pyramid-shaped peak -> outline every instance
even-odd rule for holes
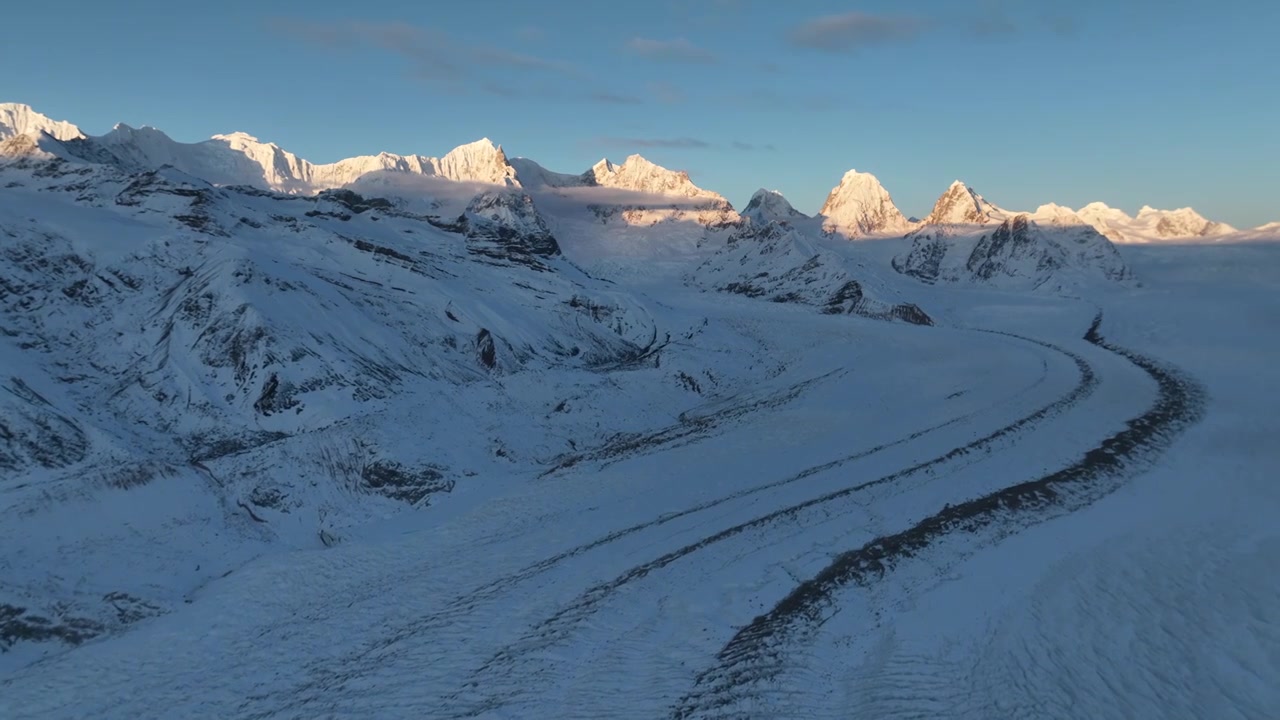
[[[752,196],[747,207],[773,203],[786,203],[789,207],[790,204],[782,193],[776,190],[771,190],[760,187]]]
[[[930,214],[923,221],[927,224],[983,224],[995,222],[1001,222],[1007,218],[1008,214],[988,201],[982,196],[960,180],[955,180],[939,198]]]
[[[825,217],[824,228],[829,231],[852,237],[884,233],[905,232],[911,225],[897,208],[888,192],[874,175],[852,169],[843,175],[840,183],[831,191],[823,205],[820,214]]]
[[[455,148],[437,161],[439,175],[455,180],[504,185],[518,185],[515,168],[510,165],[501,147],[494,145],[487,137]]]
[[[780,192],[761,188],[754,193],[742,213],[744,217],[748,217],[754,222],[762,225],[774,222],[780,222],[785,223],[790,220],[807,217],[802,213],[796,210]]]

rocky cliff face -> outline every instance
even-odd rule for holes
[[[1079,222],[1037,221],[1021,213],[996,225],[966,225],[950,224],[926,225],[911,234],[912,246],[908,252],[894,261],[894,267],[900,272],[927,282],[973,283],[1007,288],[1059,290],[1088,282],[1116,282],[1128,279],[1129,272],[1115,247],[1089,225]]]
[[[933,320],[917,305],[896,300],[895,293],[863,274],[860,278],[856,269],[846,260],[822,248],[785,222],[770,222],[763,225],[751,223],[732,235],[724,247],[686,276],[687,283],[702,288],[780,303],[794,303],[813,306],[825,314],[852,314],[879,319],[897,320],[915,324],[930,325]]]

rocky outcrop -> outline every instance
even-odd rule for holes
[[[1017,289],[1061,289],[1095,281],[1116,282],[1128,279],[1129,272],[1115,247],[1090,226],[1081,222],[1040,222],[1023,213],[995,225],[926,225],[911,234],[912,246],[908,252],[893,262],[898,271],[926,282],[972,283]]]
[[[749,224],[731,236],[725,248],[719,251],[687,276],[689,284],[707,289],[777,302],[810,305],[827,314],[852,314],[879,319],[894,319],[917,324],[929,325],[933,322],[926,313],[914,304],[895,301],[887,288],[869,288],[866,282],[855,277],[850,267],[838,256],[820,249],[801,233],[781,222],[771,222],[763,226]]]

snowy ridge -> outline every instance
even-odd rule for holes
[[[107,156],[126,171],[140,171],[169,165],[219,185],[244,185],[291,194],[313,194],[321,190],[351,186],[369,175],[388,172],[440,178],[453,181],[515,186],[515,171],[507,162],[502,149],[486,139],[458,147],[441,158],[384,153],[374,156],[361,156],[321,165],[313,164],[275,145],[242,132],[215,136],[207,141],[189,144],[176,142],[161,131],[151,127],[135,128],[121,124],[105,135],[80,141],[75,148],[80,156],[96,162]]]
[[[894,319],[921,325],[932,325],[932,320],[923,310],[913,304],[893,300],[895,294],[888,288],[870,283],[866,272],[858,273],[847,261],[820,246],[784,222],[770,222],[764,225],[750,224],[730,237],[726,245],[687,275],[686,282],[696,287],[782,303],[793,303],[816,306],[825,314],[853,314],[880,319]]]
[[[5,523],[9,582],[0,591],[1,651],[29,636],[35,654],[117,629],[137,619],[171,611],[194,588],[271,547],[310,547],[336,543],[347,527],[424,504],[474,475],[501,477],[514,465],[604,442],[592,401],[575,396],[598,382],[599,368],[641,369],[668,333],[638,302],[561,261],[555,240],[524,194],[495,189],[475,197],[457,222],[401,212],[389,201],[338,189],[302,199],[244,187],[216,187],[171,166],[139,173],[55,158],[19,157],[0,164],[5,190],[0,207],[0,389],[0,466],[5,507],[54,529],[20,538],[22,523]],[[192,562],[177,578],[158,556],[127,569],[102,558],[135,547],[169,547]],[[127,492],[140,500],[89,526],[66,519]],[[666,371],[636,375],[646,394],[685,393]],[[52,555],[68,540],[43,545],[41,538],[72,529],[91,548],[74,557]],[[492,415],[496,407],[512,419],[544,415],[559,402],[563,409],[533,431],[506,424]],[[26,567],[62,567],[67,583],[14,573],[14,557]],[[518,374],[541,377],[534,391],[505,391],[501,378]],[[204,527],[221,528],[227,543],[210,545]],[[424,406],[449,422],[422,422]],[[653,422],[643,409],[632,421]],[[47,627],[37,617],[65,619]],[[125,600],[138,611],[118,614]],[[145,507],[146,522],[129,514]]]
[[[819,213],[824,219],[823,228],[829,232],[841,234],[851,238],[871,235],[903,233],[912,225],[895,206],[891,197],[874,175],[850,169],[842,178],[839,184],[830,192]]]
[[[85,137],[79,128],[69,122],[53,120],[37,112],[28,105],[13,103],[0,103],[0,141],[19,135],[32,135],[39,136],[42,132],[58,140],[71,140]]]
[[[1048,218],[1022,214],[1011,217],[996,226],[981,224],[927,224],[910,234],[911,249],[894,260],[894,267],[900,272],[927,282],[972,283],[1012,289],[1060,291],[1091,283],[1124,281],[1130,274],[1123,260],[1112,243],[1088,225],[1054,213]]]
[[[1093,202],[1080,209],[1078,215],[1114,242],[1125,243],[1143,243],[1170,240],[1205,240],[1214,241],[1223,239],[1238,231],[1229,225],[1208,220],[1190,207],[1173,210],[1159,210],[1145,205],[1135,217],[1100,202]]]

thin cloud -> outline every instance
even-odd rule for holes
[[[650,82],[647,87],[648,91],[658,102],[671,105],[683,103],[687,98],[686,94],[679,88],[669,83],[663,82]]]
[[[733,141],[730,145],[731,149],[746,152],[750,152],[763,151],[772,152],[776,150],[776,146],[772,144],[757,145],[740,141]]]
[[[716,59],[715,55],[709,51],[696,45],[684,38],[679,38],[672,40],[659,40],[637,37],[627,42],[626,48],[634,54],[654,60],[686,63],[705,64],[714,63]]]
[[[525,98],[546,101],[574,101],[613,105],[636,105],[645,102],[642,98],[605,89],[591,90],[589,75],[572,63],[494,46],[478,45],[453,38],[440,31],[399,22],[348,21],[327,23],[289,20],[277,18],[268,23],[277,32],[334,52],[372,51],[390,53],[406,61],[408,76],[455,95],[484,94],[507,99]],[[542,32],[535,28],[525,28],[518,32],[531,40]]]
[[[702,140],[688,137],[672,138],[643,138],[629,137],[603,136],[597,139],[598,144],[607,146],[649,148],[682,149],[707,149],[713,147],[712,143]]]
[[[269,21],[269,25],[278,32],[317,46],[340,51],[370,49],[391,53],[401,57],[411,65],[411,75],[426,80],[456,81],[473,80],[487,69],[503,71],[514,69],[565,77],[579,77],[584,74],[575,66],[563,61],[514,52],[497,47],[481,46],[457,40],[440,31],[399,22],[372,22],[366,21],[324,22],[297,21],[278,18]]]
[[[479,48],[474,51],[474,57],[481,62],[496,66],[529,69],[570,76],[576,76],[581,74],[577,67],[567,62],[493,48]]]
[[[582,98],[589,101],[605,104],[622,105],[633,105],[642,104],[643,100],[637,96],[615,93],[611,91],[599,90],[586,93]]]
[[[866,46],[888,44],[913,40],[926,30],[930,23],[922,18],[911,16],[876,15],[860,12],[851,12],[842,14],[826,16],[813,19],[791,29],[786,37],[793,46],[830,52],[851,52]]]

